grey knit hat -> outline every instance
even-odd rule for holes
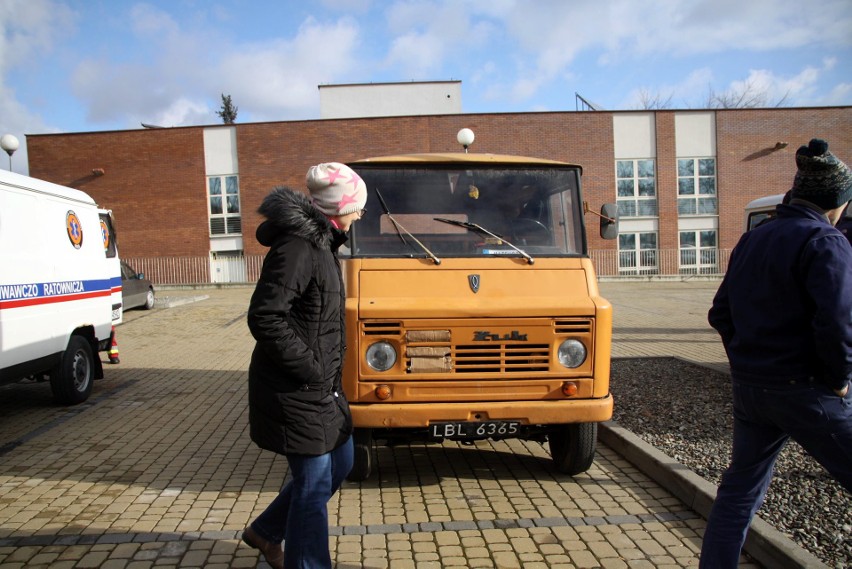
[[[798,168],[791,191],[792,198],[805,200],[818,206],[825,210],[830,210],[841,206],[852,200],[852,170],[828,150],[828,144],[825,140],[815,138],[810,141],[808,145],[800,147],[796,153],[796,162]]]
[[[310,193],[314,206],[327,215],[344,215],[359,211],[364,208],[367,198],[366,185],[359,175],[343,163],[331,162],[310,167],[306,176],[306,185]]]

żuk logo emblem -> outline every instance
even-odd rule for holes
[[[468,276],[469,285],[473,293],[477,293],[480,287],[480,274],[472,274]]]

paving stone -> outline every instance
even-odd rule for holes
[[[15,392],[17,405],[0,396],[0,449],[7,449],[0,463],[0,565],[3,569],[30,564],[58,569],[85,567],[140,569],[175,567],[269,567],[240,540],[242,530],[276,495],[288,472],[286,459],[258,449],[249,441],[246,408],[246,372],[254,342],[243,322],[252,287],[205,290],[206,300],[149,312],[129,310],[116,332],[123,363],[105,367],[106,378],[97,381],[90,401],[71,409],[53,407],[43,384],[0,387]],[[338,566],[378,569],[428,569],[432,567],[606,567],[695,566],[704,527],[703,519],[603,443],[589,472],[569,478],[551,469],[546,444],[509,440],[462,443],[376,445],[377,474],[365,483],[346,483],[329,504],[330,542]],[[664,356],[684,342],[665,342],[665,328],[652,322],[660,306],[646,293],[639,304],[624,284],[607,284],[617,302],[614,357],[634,356],[638,347]],[[720,342],[700,341],[705,358],[725,361]],[[687,284],[692,306],[696,295],[712,295],[716,285]],[[174,291],[169,296],[194,295],[199,291]],[[626,336],[620,329],[650,330]],[[752,566],[744,557],[740,569]]]

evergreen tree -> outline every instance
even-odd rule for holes
[[[234,106],[230,95],[221,94],[222,104],[221,110],[217,111],[217,115],[221,118],[224,124],[234,124],[238,113],[238,107]]]

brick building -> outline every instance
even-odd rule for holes
[[[824,137],[837,157],[852,163],[852,107],[766,109],[563,112],[431,115],[332,119],[27,136],[30,175],[83,190],[102,206],[114,210],[123,258],[134,258],[157,282],[251,280],[255,261],[265,252],[253,237],[260,219],[255,208],[276,184],[302,188],[308,167],[321,161],[346,161],[389,154],[460,151],[455,134],[465,126],[477,135],[470,152],[528,155],[580,164],[584,169],[584,198],[593,209],[605,202],[618,202],[621,215],[619,240],[606,242],[589,230],[589,245],[600,274],[649,275],[718,273],[724,270],[726,256],[743,230],[743,207],[754,198],[787,191],[795,173],[794,152],[812,137]],[[190,276],[167,276],[162,262],[196,264]],[[587,215],[587,226],[597,223]]]

